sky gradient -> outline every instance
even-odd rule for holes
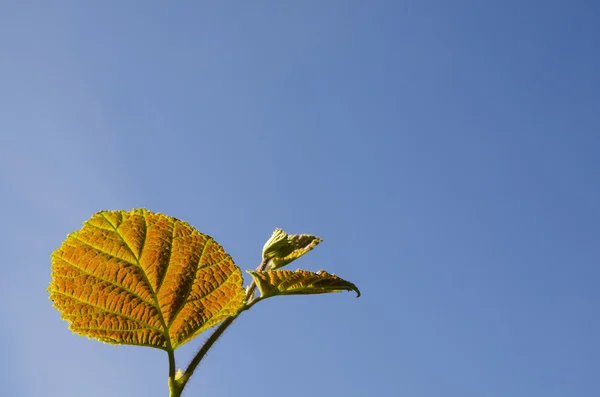
[[[167,353],[154,349],[108,345],[72,335],[48,299],[51,252],[97,210],[143,208],[180,218],[215,238],[244,270],[257,266],[263,244],[277,226],[293,233],[312,233],[325,239],[318,248],[291,266],[312,270],[325,269],[357,284],[363,295],[357,300],[352,293],[268,299],[242,315],[217,343],[188,386],[186,396],[266,396],[549,397],[599,397],[600,321],[598,314],[600,299],[600,76],[600,5],[593,1],[322,1],[138,2],[125,0],[96,2],[4,0],[0,2],[0,207],[2,211],[0,285],[0,395],[22,397],[161,397],[167,395]],[[175,351],[180,366],[186,366],[206,334]]]

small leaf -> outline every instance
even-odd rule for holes
[[[323,240],[318,237],[304,234],[300,235],[289,235],[279,228],[274,231],[272,236],[266,243],[263,248],[263,260],[269,260],[269,269],[275,269],[280,268],[288,264],[302,256],[311,250]]]
[[[51,283],[48,288],[51,300],[73,332],[108,343],[140,345],[173,350],[229,316],[237,314],[243,303],[244,295],[242,274],[231,258],[213,238],[196,230],[185,222],[168,216],[140,209],[129,211],[101,211],[84,223],[83,228],[71,234],[52,255]]]
[[[267,260],[277,256],[283,256],[287,255],[293,251],[291,247],[288,242],[288,234],[280,228],[276,228],[272,235],[263,247],[263,251],[262,255],[263,259]]]
[[[263,298],[278,295],[317,294],[335,292],[340,292],[344,290],[356,292],[358,298],[360,295],[360,291],[354,284],[339,277],[322,270],[316,273],[300,269],[295,271],[285,270],[271,270],[258,272],[254,271],[247,271],[253,278],[256,282]]]

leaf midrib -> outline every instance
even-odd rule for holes
[[[193,288],[193,284],[197,278],[197,274],[200,268],[200,263],[205,252],[209,244],[213,240],[208,235],[204,245],[202,251],[199,256],[196,264],[196,268],[194,272],[194,278],[191,285],[190,285],[188,290],[180,305],[174,313],[171,320],[168,325],[170,331],[170,328],[180,312],[185,307],[187,299]]]
[[[113,228],[115,232],[122,240],[127,248],[131,253],[140,269],[145,280],[150,289],[154,302],[154,306],[157,310],[160,322],[163,327],[161,333],[165,339],[167,350],[172,352],[173,350],[169,334],[169,329],[166,322],[158,301],[158,297],[151,284],[144,269],[141,265],[139,258],[135,254],[129,244],[113,223],[106,217],[104,213],[100,213],[103,217]],[[145,243],[148,230],[148,223],[146,219],[146,211],[142,210],[143,217],[145,226],[144,241],[141,252],[143,252],[143,246]],[[170,265],[170,256],[165,271],[165,275]],[[178,221],[175,219],[173,223],[173,229]],[[172,249],[172,242],[171,244],[171,251]],[[120,216],[123,216],[122,212]]]

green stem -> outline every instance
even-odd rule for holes
[[[203,345],[188,366],[183,376],[178,380],[181,385],[181,389],[183,389],[189,380],[195,369],[211,348],[218,339],[229,326],[235,320],[236,316],[230,316],[223,321],[212,334],[209,338]]]
[[[174,378],[176,371],[175,359],[173,350],[171,349],[170,349],[166,352],[168,353],[169,367],[169,378]]]
[[[170,393],[169,396],[172,397],[180,397],[183,390],[183,386],[180,385],[179,382],[175,381],[175,379],[171,377],[169,377],[169,389]]]
[[[255,296],[255,292],[257,285],[254,279],[253,279],[251,283],[247,289],[247,291],[245,299],[245,303],[248,304],[252,302],[254,300]],[[260,265],[256,268],[256,271],[259,272],[264,271],[267,266],[268,262],[268,260],[263,260]]]
[[[260,297],[256,298],[255,296],[256,284],[253,280],[247,289],[243,305],[236,315],[227,317],[215,330],[199,350],[190,363],[181,378],[176,380],[170,376],[169,379],[169,387],[171,392],[170,397],[179,397],[182,391],[194,372],[196,368],[214,344],[224,332],[233,322],[241,312],[247,310],[261,299]],[[263,260],[257,268],[256,271],[263,271],[269,262],[267,260]]]
[[[184,387],[179,387],[178,381],[175,381],[175,377],[176,369],[174,353],[172,349],[167,350],[169,362],[169,375],[168,382],[170,394],[170,397],[179,397]]]

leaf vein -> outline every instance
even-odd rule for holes
[[[107,283],[111,285],[115,286],[143,302],[155,308],[158,308],[155,304],[146,300],[136,293],[120,284],[114,281],[105,279],[97,275],[91,273],[79,267],[65,258],[61,256],[55,254],[54,256],[62,260],[67,264],[86,275]],[[60,278],[75,278],[77,277],[63,276],[56,274],[55,277]]]
[[[173,250],[173,245],[175,230],[176,225],[178,221],[176,218],[172,223],[171,240],[169,245],[170,249],[168,250],[167,265],[166,269],[164,269],[163,273],[160,277],[160,278],[157,282],[156,292],[157,296],[163,283],[167,273],[170,266],[171,259]]]
[[[168,325],[170,327],[173,323],[181,311],[185,306],[187,302],[187,299],[192,291],[193,287],[196,282],[200,263],[205,252],[209,244],[212,240],[212,238],[208,237],[207,238],[204,245],[202,251],[198,257],[198,260],[195,266],[196,268],[194,272],[194,278],[185,295],[179,308],[177,309]]]
[[[233,276],[237,273],[234,271],[228,275],[222,283],[221,283],[215,288],[206,294],[197,298],[192,299],[185,301],[185,304],[192,302],[193,302],[204,299],[208,297],[217,291],[222,287],[226,285],[232,276]],[[234,296],[233,295],[232,299],[236,297]]]
[[[139,263],[132,262],[124,258],[122,258],[110,253],[103,250],[99,247],[94,245],[90,242],[84,240],[77,236],[71,236],[70,238],[76,240],[101,253],[111,257],[116,258],[128,264],[133,266],[140,267]],[[74,245],[70,245],[71,247],[76,248],[78,247]]]
[[[137,259],[136,258],[137,264],[141,270],[147,285],[150,290],[155,302],[154,306],[157,310],[158,315],[161,322],[164,328],[161,333],[166,339],[167,348],[169,349],[171,348],[170,337],[168,332],[168,328],[164,319],[164,316],[161,309],[158,303],[158,297],[155,291],[154,291],[146,273]],[[128,243],[116,227],[115,226],[115,231],[118,236],[122,239],[126,246],[135,258],[136,257]],[[108,220],[103,212],[102,214],[103,217]]]
[[[92,303],[86,301],[74,296],[61,291],[54,291],[54,293],[65,296],[86,305],[102,310],[103,313],[107,313],[119,317],[144,325],[158,332],[162,335],[164,335],[163,331],[141,320],[125,315],[121,313],[115,312]]]

